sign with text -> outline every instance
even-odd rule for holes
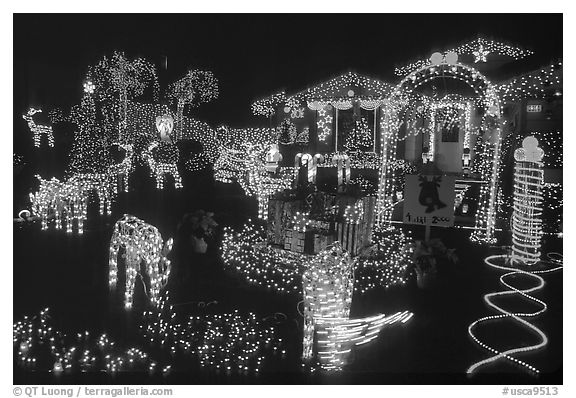
[[[433,175],[405,175],[405,182],[403,220],[404,224],[412,224],[449,227],[454,225],[455,177],[451,176]]]
[[[530,104],[532,105],[527,105],[527,112],[538,113],[538,112],[542,112],[542,105],[538,104]]]

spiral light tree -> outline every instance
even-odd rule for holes
[[[516,160],[514,178],[514,203],[512,219],[512,264],[534,265],[539,262],[541,254],[542,223],[543,179],[543,161],[544,152],[538,145],[537,138],[530,136],[523,140],[522,147],[515,151],[514,156]]]

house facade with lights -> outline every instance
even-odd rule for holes
[[[368,154],[362,158],[373,159],[369,154],[378,154],[380,147],[380,125],[381,109],[392,88],[391,84],[353,72],[348,72],[329,80],[319,83],[293,95],[282,92],[252,103],[253,114],[269,118],[271,126],[278,131],[280,150],[287,166],[297,153],[302,152],[328,154],[340,152],[351,152]]]
[[[561,209],[561,171],[562,113],[562,61],[536,69],[526,69],[533,54],[530,50],[492,40],[479,38],[423,59],[395,68],[399,81],[394,84],[349,72],[292,95],[282,92],[252,103],[252,113],[269,118],[270,124],[278,133],[278,141],[283,158],[282,165],[301,167],[301,154],[321,154],[328,162],[327,167],[336,165],[329,157],[345,155],[351,162],[352,175],[366,175],[365,169],[379,170],[371,175],[378,178],[378,215],[390,203],[401,202],[403,174],[419,173],[428,162],[433,164],[435,172],[455,176],[457,196],[455,214],[466,224],[479,232],[479,241],[493,241],[497,225],[504,225],[509,222],[512,182],[513,152],[527,135],[540,135],[543,149],[555,147],[546,158],[546,182],[552,192],[548,196],[554,209]],[[398,212],[394,211],[383,218],[398,220]]]

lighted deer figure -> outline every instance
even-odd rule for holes
[[[430,182],[425,176],[419,176],[420,186],[421,188],[418,200],[419,200],[419,203],[426,207],[425,213],[430,213],[433,211],[446,207],[446,204],[441,201],[439,197],[438,189],[442,180],[442,176],[434,176]]]
[[[30,108],[26,114],[22,115],[23,119],[27,122],[29,129],[33,132],[34,147],[40,147],[41,135],[46,135],[48,140],[49,147],[54,147],[54,138],[52,128],[51,126],[39,125],[36,124],[33,119],[33,115],[34,115],[43,111],[40,109]]]
[[[111,289],[115,290],[118,279],[118,254],[121,247],[125,248],[125,258],[126,280],[124,298],[125,309],[132,309],[135,284],[137,276],[140,275],[148,297],[155,307],[159,302],[161,289],[166,285],[170,271],[170,261],[166,257],[171,250],[173,241],[171,237],[164,243],[161,235],[157,228],[131,215],[126,214],[116,222],[110,244],[109,261],[109,284]],[[144,269],[150,281],[149,286],[145,282],[141,270],[142,261],[144,265]]]
[[[132,159],[134,152],[133,145],[129,144],[124,144],[117,143],[112,144],[120,148],[124,151],[124,159],[120,163],[109,165],[107,172],[115,187],[115,192],[118,192],[121,186],[124,192],[128,192],[128,184],[130,172],[132,171]]]
[[[144,159],[146,159],[150,168],[151,175],[155,176],[157,189],[164,189],[164,178],[167,173],[173,176],[175,188],[178,189],[183,187],[182,180],[178,170],[177,163],[179,155],[178,150],[176,146],[163,141],[160,143],[155,140],[143,154]],[[162,149],[163,152],[160,154],[158,149]],[[161,158],[156,159],[157,155]]]
[[[43,179],[38,175],[36,175],[40,182],[39,190],[35,193],[30,193],[30,198],[32,205],[32,212],[37,216],[41,218],[41,229],[45,231],[48,227],[48,220],[54,218],[56,229],[61,229],[64,221],[68,233],[72,232],[73,224],[75,220],[76,222],[79,234],[83,233],[83,225],[86,219],[86,210],[88,202],[88,196],[82,186],[75,180],[62,182],[55,178],[49,180]]]

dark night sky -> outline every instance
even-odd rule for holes
[[[89,65],[115,50],[124,50],[129,57],[144,56],[159,66],[162,54],[168,56],[168,70],[160,72],[160,82],[163,87],[183,75],[188,67],[211,69],[219,80],[220,98],[193,111],[196,117],[214,125],[227,124],[236,127],[267,124],[251,115],[250,105],[252,101],[285,89],[291,93],[351,69],[393,83],[400,79],[393,75],[394,66],[428,56],[433,52],[451,47],[481,35],[532,49],[541,65],[562,55],[562,15],[558,14],[248,14],[166,14],[130,15],[82,14],[28,15],[16,14],[14,19],[14,111],[17,116],[30,106],[40,106],[47,109],[58,106],[66,107],[80,101],[83,77]]]

